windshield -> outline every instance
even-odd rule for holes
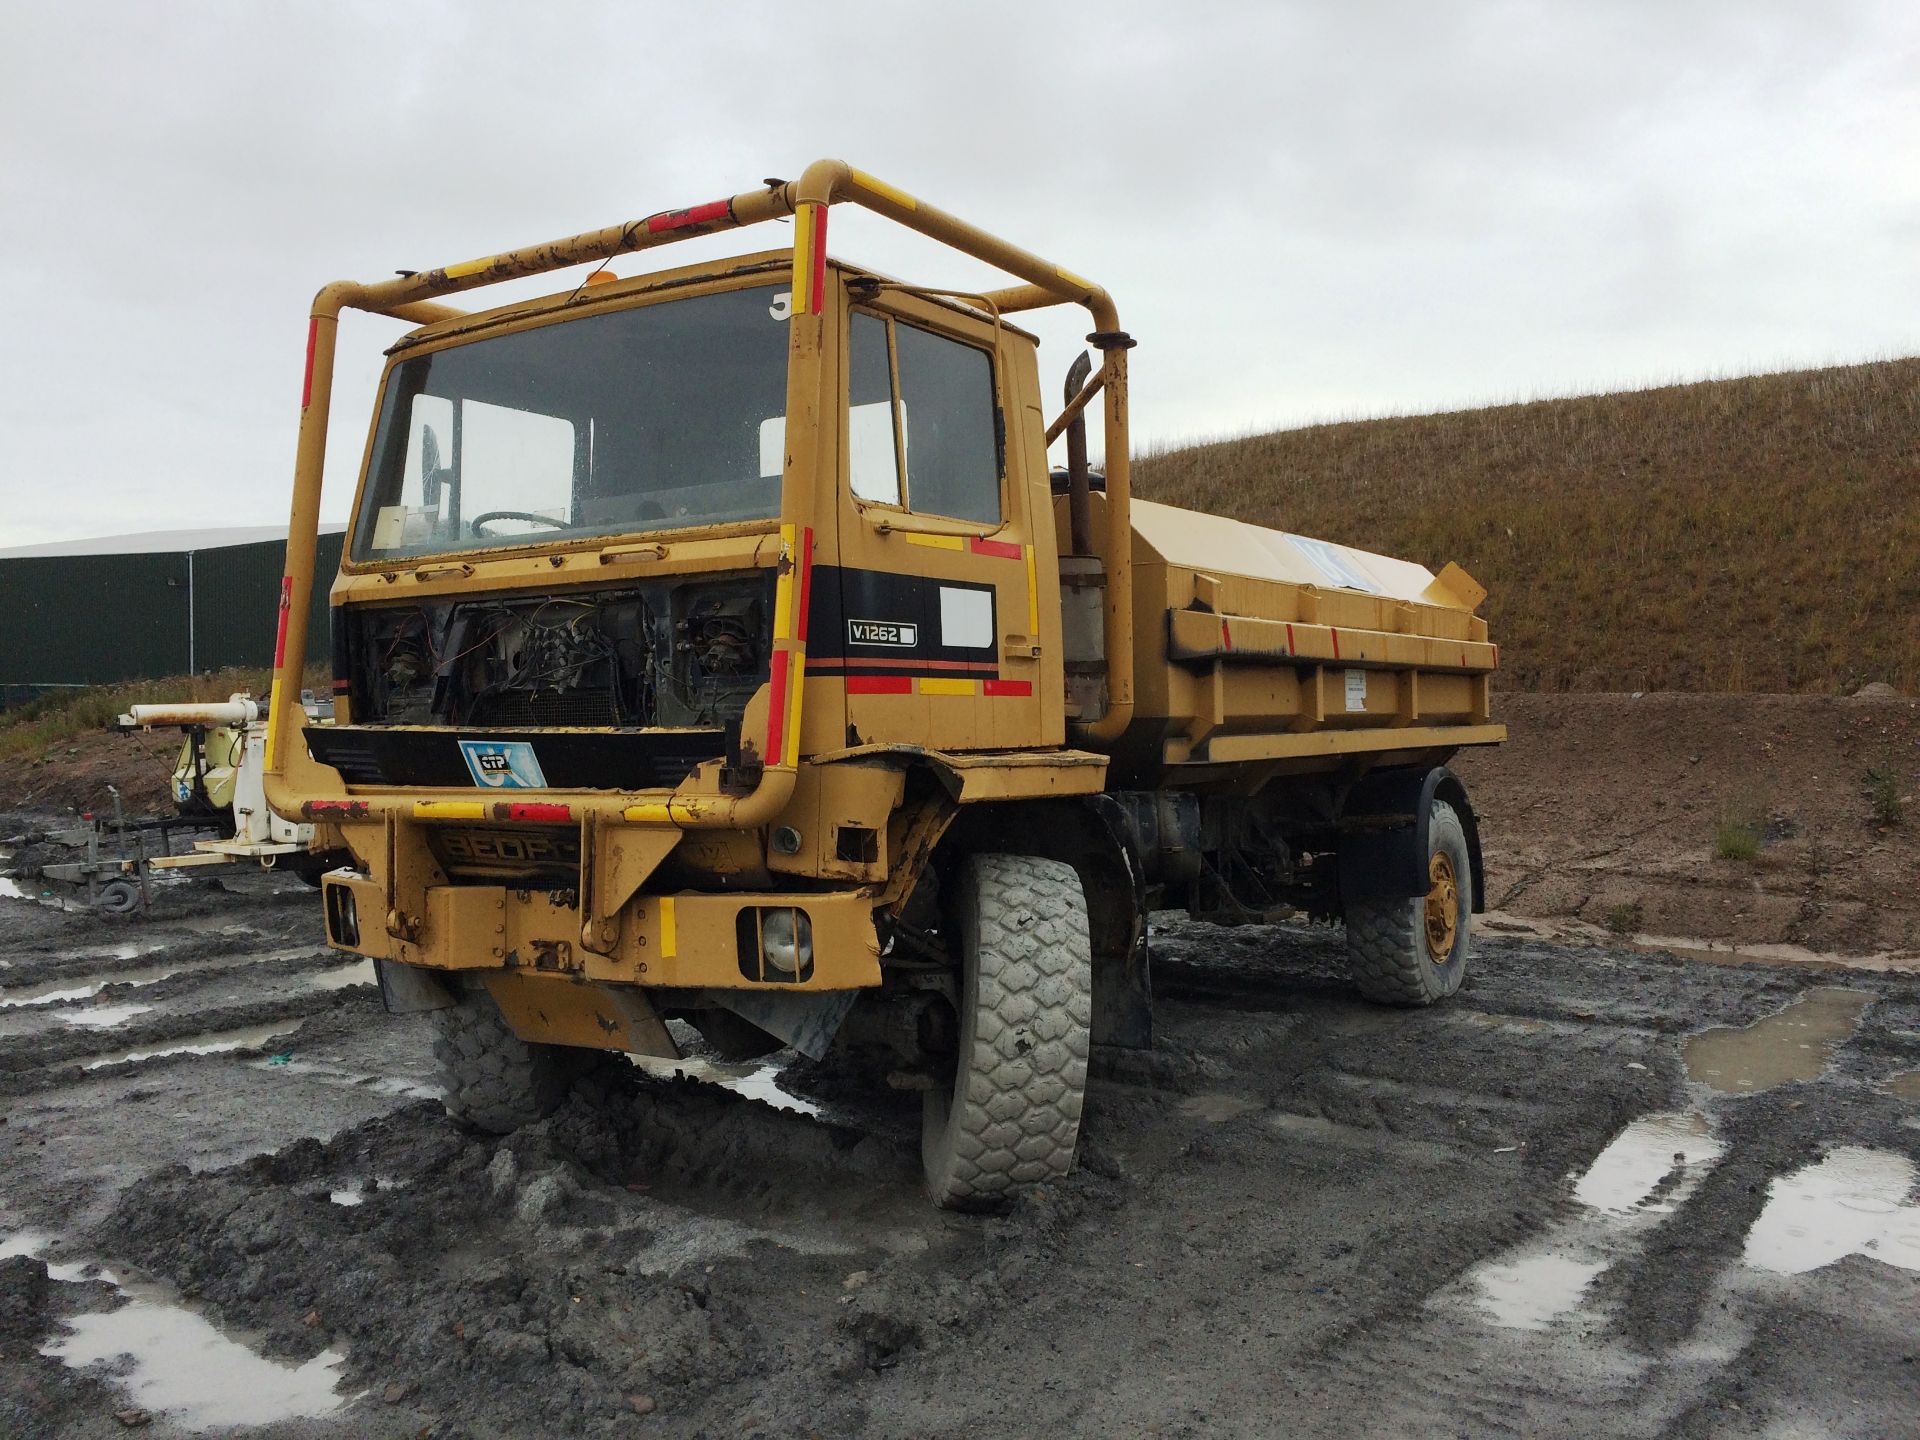
[[[390,370],[351,551],[356,560],[379,560],[593,535],[648,532],[777,516],[784,445],[788,297],[783,287],[761,286],[573,319],[455,346],[399,362]]]

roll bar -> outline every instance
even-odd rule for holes
[[[337,281],[317,293],[310,314],[293,494],[269,712],[265,764],[269,798],[283,814],[299,808],[285,792],[285,764],[301,709],[279,704],[290,673],[295,694],[304,662],[339,314],[350,308],[424,324],[462,313],[435,301],[469,290],[789,216],[795,220],[789,416],[817,420],[817,393],[800,383],[825,346],[821,308],[827,216],[832,205],[848,201],[998,268],[1026,283],[984,296],[1004,312],[1068,303],[1086,307],[1095,327],[1088,341],[1104,352],[1107,544],[1105,626],[1109,706],[1087,732],[1094,741],[1114,739],[1125,729],[1133,710],[1128,426],[1126,352],[1134,342],[1120,329],[1114,302],[1103,288],[837,159],[810,164],[796,182],[770,181],[761,189],[592,231],[370,284]],[[696,827],[747,828],[767,823],[785,808],[794,788],[798,755],[793,745],[766,758],[759,786],[747,796],[679,798],[665,805],[618,807],[606,819]],[[795,453],[782,492],[783,575],[798,561],[785,537],[801,534],[816,479],[810,457]],[[774,665],[804,658],[799,642],[789,640]],[[796,683],[787,733],[797,737],[801,706]]]

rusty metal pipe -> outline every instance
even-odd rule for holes
[[[376,312],[417,325],[427,324],[464,317],[468,313],[454,307],[423,301],[398,305]]]
[[[339,311],[358,287],[344,281],[321,289],[310,313],[307,364],[296,450],[295,479],[284,564],[274,676],[271,684],[263,769],[267,803],[279,814],[297,813],[299,798],[289,791],[282,759],[294,742],[295,710],[305,719],[303,707],[281,704],[290,675],[296,698],[305,666],[312,583],[316,562],[320,503]]]
[[[827,204],[844,198],[991,264],[1026,281],[1056,303],[1069,302],[1086,306],[1100,331],[1118,331],[1117,310],[1106,290],[1039,256],[1007,242],[978,227],[841,162],[817,161],[803,174],[799,199],[816,198]],[[1038,308],[1040,301],[1029,304],[1007,303],[1006,296],[1028,297],[1028,291],[989,292],[1002,310]]]
[[[1093,387],[1085,386],[1092,361],[1086,351],[1081,351],[1065,376],[1065,396],[1070,414],[1066,418],[1070,553],[1076,557],[1090,554],[1092,532],[1089,463],[1083,409]]]
[[[1048,307],[1056,304],[1071,303],[1053,291],[1037,285],[1027,284],[988,292],[985,297],[992,300],[1001,313],[1013,313]]]
[[[494,255],[359,287],[346,304],[393,314],[395,307],[585,263],[602,263],[622,255],[723,230],[750,225],[793,213],[786,185],[747,192],[707,205],[666,211],[582,234],[508,250]]]
[[[1061,413],[1048,426],[1045,433],[1045,443],[1050,446],[1081,415],[1085,408],[1104,386],[1106,375],[1104,367],[1092,376],[1067,402]]]
[[[143,727],[160,726],[174,727],[201,726],[219,727],[244,725],[258,718],[259,706],[252,698],[237,694],[225,702],[138,704],[129,707],[128,716],[135,724]]]
[[[1092,742],[1116,741],[1130,725],[1134,709],[1134,665],[1132,579],[1132,532],[1130,510],[1130,451],[1126,348],[1117,346],[1107,350],[1102,372],[1106,375],[1104,445],[1107,547],[1104,559],[1106,608],[1106,657],[1110,703],[1101,717],[1086,728],[1085,735]]]

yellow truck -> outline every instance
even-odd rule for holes
[[[1148,912],[1167,907],[1226,924],[1300,913],[1345,924],[1354,981],[1381,1002],[1428,1004],[1458,989],[1483,885],[1475,812],[1445,761],[1460,747],[1500,742],[1488,695],[1496,658],[1472,578],[1130,496],[1126,331],[1106,290],[841,161],[818,161],[797,178],[581,235],[318,294],[311,315],[266,770],[268,801],[352,859],[323,878],[328,943],[375,960],[390,1011],[432,1011],[448,1111],[463,1123],[503,1132],[552,1110],[588,1051],[678,1056],[673,1019],[728,1056],[829,1049],[922,1099],[925,1184],[947,1206],[988,1205],[1071,1168],[1092,1046],[1151,1044]],[[333,724],[316,726],[280,697],[300,686],[339,314],[349,306],[415,325],[389,352],[332,604]],[[829,215],[851,203],[998,268],[1009,283],[980,293],[897,280],[828,254]],[[599,268],[551,295],[470,312],[441,303],[460,292],[774,220],[791,220],[791,246],[624,278]],[[1083,306],[1098,367],[1081,358],[1051,418],[1023,311]],[[1087,464],[1086,422],[1103,423],[1104,474]]]

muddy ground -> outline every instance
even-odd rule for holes
[[[1463,994],[1431,1012],[1387,1012],[1359,1003],[1339,978],[1339,932],[1291,927],[1220,930],[1164,918],[1155,936],[1159,1037],[1153,1053],[1100,1056],[1076,1175],[1000,1216],[944,1215],[919,1199],[913,1102],[849,1095],[830,1072],[792,1067],[737,1090],[616,1068],[592,1076],[555,1117],[501,1142],[458,1132],[434,1103],[426,1020],[386,1018],[364,972],[322,950],[312,892],[262,876],[235,893],[207,883],[165,889],[152,918],[124,923],[0,899],[0,1436],[215,1433],[270,1437],[1289,1435],[1892,1436],[1920,1433],[1919,991],[1911,973],[1698,963],[1642,951],[1487,935]]]
[[[1669,694],[1637,695],[1499,694],[1494,709],[1511,733],[1506,745],[1456,757],[1488,833],[1489,903],[1507,913],[1564,924],[1581,933],[1614,929],[1697,944],[1790,944],[1821,953],[1920,955],[1920,700],[1892,694],[1853,697]],[[1761,843],[1752,858],[1726,858],[1715,848],[1719,830],[1751,824]],[[1875,809],[1890,798],[1899,821]]]

